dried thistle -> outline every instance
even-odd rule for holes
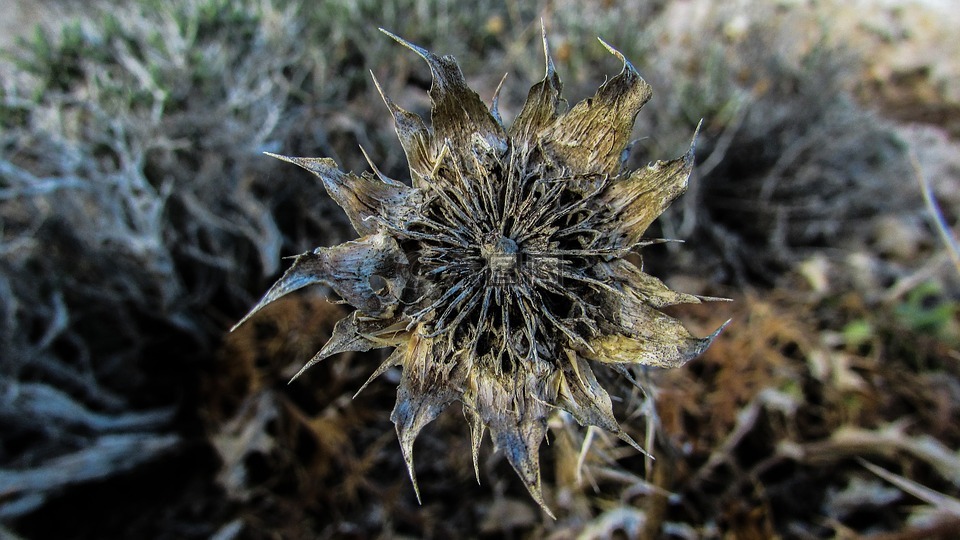
[[[646,229],[685,188],[693,163],[693,145],[683,157],[630,172],[621,170],[635,116],[653,92],[622,54],[600,40],[624,64],[621,73],[601,86],[595,95],[562,113],[561,84],[543,37],[547,75],[532,88],[512,128],[505,128],[497,109],[497,95],[490,110],[467,85],[453,56],[440,56],[383,31],[427,61],[433,77],[431,127],[390,100],[373,79],[393,117],[412,175],[412,188],[386,177],[371,163],[374,174],[356,175],[340,171],[332,159],[273,156],[300,166],[321,178],[330,196],[344,209],[361,239],[303,254],[238,325],[281,296],[313,283],[325,283],[356,310],[337,324],[330,340],[297,374],[335,353],[397,347],[360,389],[394,365],[403,369],[392,416],[418,500],[412,448],[418,433],[453,401],[460,400],[471,428],[474,466],[486,427],[535,500],[549,513],[541,494],[538,451],[546,433],[547,417],[555,407],[566,411],[582,424],[606,428],[642,452],[615,420],[609,395],[598,383],[592,369],[596,362],[626,374],[626,365],[679,366],[702,353],[719,331],[706,338],[695,338],[677,321],[657,309],[679,303],[698,303],[705,298],[676,292],[621,257],[655,241],[642,239]]]

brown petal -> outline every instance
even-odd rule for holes
[[[482,141],[491,149],[503,154],[507,146],[507,139],[503,129],[490,112],[477,94],[467,86],[460,68],[452,56],[440,57],[381,28],[383,32],[404,46],[415,52],[425,60],[430,68],[433,81],[429,94],[433,103],[431,119],[433,132],[431,139],[433,155],[438,155],[447,140],[462,154],[466,155],[467,150],[474,147],[476,140],[473,134],[479,134]]]
[[[433,168],[434,157],[431,152],[430,134],[421,117],[398,106],[386,95],[376,78],[371,71],[374,84],[391,113],[394,119],[396,132],[400,141],[408,162],[414,187],[423,187]]]
[[[480,483],[479,462],[479,452],[485,430],[485,425],[479,413],[465,402],[462,410],[470,428],[471,434],[471,439],[472,459],[476,477],[478,484]]]
[[[544,78],[530,89],[525,103],[510,130],[510,136],[518,146],[526,145],[531,146],[536,144],[542,131],[553,123],[557,117],[561,99],[562,84],[555,70],[554,64],[549,52],[545,28],[542,27],[542,36],[546,67],[546,72]]]
[[[667,306],[685,303],[696,304],[703,300],[714,301],[722,301],[726,299],[698,296],[679,292],[669,289],[661,280],[644,272],[632,263],[622,258],[608,262],[599,264],[596,268],[601,280],[614,285],[619,284],[621,289],[634,295],[645,304],[659,309]]]
[[[613,433],[642,453],[647,454],[630,436],[623,431],[613,414],[612,403],[608,393],[600,385],[589,364],[572,351],[567,351],[568,362],[563,363],[559,389],[559,395],[561,407],[572,415],[578,423],[584,426],[590,425],[602,428]]]
[[[268,291],[260,301],[233,329],[239,326],[268,304],[289,293],[315,283],[326,283],[348,303],[371,316],[391,316],[406,282],[406,266],[408,262],[405,255],[393,238],[381,232],[353,241],[328,248],[320,248],[297,256],[292,266],[285,273]],[[372,276],[381,276],[387,284],[387,292],[374,291],[370,282]]]
[[[517,382],[526,388],[508,388],[505,383],[514,379],[476,368],[470,375],[470,384],[463,398],[465,409],[475,410],[489,428],[496,447],[503,452],[533,498],[549,516],[555,517],[543,501],[539,461],[539,448],[545,437],[549,410],[547,403],[553,402],[555,397],[550,395],[546,382],[549,378],[544,372],[546,368],[528,370],[525,378]]]
[[[706,338],[697,338],[690,334],[679,321],[636,300],[624,302],[621,307],[617,324],[611,325],[615,331],[602,335],[590,340],[591,350],[580,351],[587,358],[602,362],[638,364],[672,368],[681,366],[704,352],[729,321]]]
[[[385,319],[365,316],[361,311],[355,311],[336,323],[330,339],[319,352],[294,375],[291,382],[300,376],[308,369],[317,363],[335,354],[348,351],[365,352],[375,348],[393,347],[397,346],[410,337],[405,330],[406,323],[401,321],[400,317]]]
[[[539,447],[545,436],[546,430],[546,418],[529,418],[518,424],[503,424],[490,426],[491,436],[497,448],[504,452],[509,462],[521,479],[531,496],[551,518],[557,519],[543,499],[541,483],[539,459]]]
[[[623,71],[599,88],[594,97],[581,101],[568,112],[556,120],[544,133],[542,139],[548,154],[562,166],[578,173],[616,174],[620,168],[622,155],[628,144],[636,115],[652,94],[651,88],[622,54],[601,40],[604,46],[613,54],[623,61]]]
[[[328,158],[289,157],[266,152],[272,157],[295,164],[309,171],[321,179],[328,194],[343,208],[356,231],[362,235],[372,234],[384,227],[399,228],[407,221],[420,192],[403,184],[378,175],[372,176],[366,174],[359,176],[341,171],[333,160]]]
[[[599,200],[610,207],[616,215],[611,233],[615,235],[612,244],[617,247],[630,247],[636,244],[651,223],[680,195],[685,192],[694,163],[695,133],[694,141],[685,155],[677,159],[666,162],[659,161],[644,168],[636,170],[627,176],[610,182],[603,193],[599,194]]]
[[[460,387],[470,366],[460,361],[447,361],[443,358],[437,358],[437,352],[433,340],[414,333],[406,347],[406,352],[402,362],[403,370],[397,394],[397,399],[391,418],[395,425],[404,459],[419,502],[420,498],[413,462],[413,446],[416,438],[421,430],[432,421],[453,401],[459,398],[462,393]]]

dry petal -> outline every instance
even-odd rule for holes
[[[612,405],[609,395],[600,385],[590,365],[584,360],[578,357],[573,351],[568,351],[569,364],[565,365],[561,376],[559,394],[561,407],[567,410],[582,426],[595,426],[612,432],[639,451],[645,453],[636,442],[623,431],[613,414]]]
[[[559,162],[584,174],[590,173],[615,174],[619,171],[623,153],[628,145],[636,115],[653,94],[651,88],[622,54],[601,40],[604,46],[624,63],[621,73],[605,83],[592,98],[585,99],[556,121],[543,135],[543,143],[552,157]]]
[[[552,124],[557,117],[561,100],[562,85],[549,52],[545,30],[542,36],[546,67],[546,72],[543,80],[532,87],[529,92],[525,103],[510,130],[510,137],[519,145],[536,145],[542,131]]]
[[[433,166],[434,159],[430,149],[430,134],[421,117],[398,106],[386,95],[376,78],[372,76],[374,84],[394,118],[395,128],[408,162],[414,187],[424,187],[424,179],[428,178]]]
[[[361,311],[354,311],[335,325],[330,339],[319,352],[298,371],[291,380],[296,379],[316,363],[336,354],[349,351],[356,352],[365,352],[375,348],[395,347],[406,341],[409,337],[405,329],[405,325],[397,319],[382,319],[363,315]]]
[[[694,144],[690,148],[686,154],[680,158],[666,162],[658,161],[634,172],[627,177],[611,183],[600,197],[616,210],[615,218],[616,222],[615,232],[620,235],[620,240],[614,244],[619,247],[631,246],[637,243],[650,224],[680,195],[685,192],[694,161]]]
[[[390,227],[399,227],[410,217],[409,212],[412,205],[416,204],[415,198],[419,193],[401,183],[380,177],[365,175],[358,176],[340,171],[332,159],[324,158],[291,157],[268,153],[272,157],[295,164],[309,171],[321,179],[328,194],[343,208],[355,230],[362,235],[373,234],[385,226]]]
[[[460,386],[467,370],[465,365],[434,359],[434,341],[415,334],[407,344],[407,352],[402,361],[403,370],[394,409],[390,418],[395,424],[403,455],[419,501],[420,499],[413,463],[413,446],[416,438],[425,425],[432,421],[452,402],[458,398]]]
[[[432,148],[435,155],[439,154],[442,147],[449,142],[455,148],[467,148],[474,142],[473,135],[478,133],[491,148],[506,148],[506,135],[502,128],[475,92],[467,86],[459,66],[451,55],[440,57],[385,30],[380,30],[401,44],[415,52],[426,61],[430,69],[433,81],[429,93],[433,105],[431,119],[433,132],[431,138]]]

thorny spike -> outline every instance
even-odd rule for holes
[[[417,115],[398,106],[387,96],[376,77],[371,70],[371,77],[378,92],[393,117],[395,130],[405,153],[411,173],[413,187],[422,187],[426,176],[432,167],[432,161],[430,147],[430,134],[422,119]]]
[[[405,149],[407,149],[407,143],[415,139],[419,139],[425,143],[428,136],[428,131],[423,121],[419,116],[400,107],[387,96],[375,75],[371,70],[370,74],[375,87],[394,119],[396,131]],[[408,150],[408,158],[411,157]]]
[[[464,412],[470,425],[471,437],[472,460],[475,472],[477,483],[480,484],[479,457],[479,453],[485,429],[485,426],[480,416],[477,412],[470,410],[465,405]]]
[[[425,49],[405,40],[389,31],[381,27],[379,30],[400,44],[416,53],[429,63],[431,58],[437,58],[434,54]]]
[[[403,356],[404,352],[402,348],[398,348],[393,351],[368,378],[352,397],[354,399],[372,382],[393,367],[403,365]]]
[[[431,126],[392,101],[371,71],[373,82],[391,115],[410,168],[412,188],[385,176],[361,147],[374,175],[344,173],[332,159],[268,155],[300,166],[320,178],[327,192],[343,208],[361,239],[302,254],[238,325],[278,298],[312,283],[325,283],[357,311],[337,323],[330,340],[294,378],[318,361],[340,352],[396,346],[356,393],[395,365],[403,368],[392,418],[417,499],[421,500],[413,461],[414,442],[422,429],[453,401],[461,401],[470,430],[474,473],[480,482],[479,451],[486,429],[536,502],[553,518],[544,501],[538,452],[546,436],[548,415],[560,408],[582,424],[607,429],[649,459],[653,459],[615,419],[611,399],[593,373],[592,363],[606,364],[638,386],[626,365],[679,367],[704,351],[727,323],[708,337],[697,338],[659,308],[718,299],[675,292],[622,257],[660,240],[642,238],[647,228],[687,186],[700,124],[685,155],[631,172],[622,170],[636,114],[652,95],[651,89],[624,55],[601,39],[602,46],[624,63],[621,72],[600,86],[593,97],[562,113],[562,85],[550,53],[545,24],[541,19],[545,76],[531,88],[514,124],[506,131],[498,108],[504,80],[500,80],[489,109],[468,85],[452,56],[438,56],[383,29],[386,34],[424,59],[431,70]],[[651,440],[654,412],[648,412],[648,445]]]
[[[624,62],[622,71],[599,88],[593,98],[582,100],[545,131],[550,155],[563,163],[577,163],[584,173],[617,174],[620,168],[622,155],[628,144],[636,115],[652,95],[652,90],[622,54],[601,41],[604,46]]]
[[[274,284],[257,304],[251,309],[249,313],[233,326],[230,330],[232,332],[269,304],[286,295],[299,289],[315,283],[321,283],[326,281],[324,274],[323,263],[316,253],[309,252],[297,256],[293,265],[284,273],[283,277]]]
[[[499,125],[503,126],[503,121],[498,109],[499,103],[499,99],[500,95],[503,85],[507,78],[508,74],[509,73],[505,73],[501,79],[495,91],[492,99],[491,108],[491,113],[496,120]]]
[[[384,175],[374,163],[362,145],[358,145],[360,150],[368,164],[379,179],[385,183],[392,184],[396,183],[395,181]]]
[[[510,131],[511,136],[515,139],[515,144],[518,143],[532,147],[537,143],[537,139],[542,131],[546,130],[556,119],[561,99],[560,94],[562,85],[555,71],[554,64],[549,52],[549,48],[545,28],[541,19],[542,38],[545,61],[545,74],[542,80],[531,88],[523,107]]]
[[[612,54],[622,61],[625,70],[635,71],[632,65],[625,57],[620,51],[614,48],[605,41],[602,38],[598,37],[599,42]]]
[[[394,422],[403,457],[417,498],[418,504],[422,503],[416,477],[413,458],[413,446],[418,435],[424,426],[435,418],[436,414],[431,414],[431,410],[424,410],[419,400],[411,396],[402,396],[398,389],[398,399],[390,420]]]
[[[392,114],[396,118],[396,114],[404,110],[395,104],[386,94],[372,69],[369,72],[372,80],[381,98]]]
[[[512,430],[504,431],[493,434],[498,448],[505,452],[509,462],[520,477],[534,501],[553,519],[557,518],[546,504],[543,498],[541,483],[538,451],[539,447],[539,441],[527,441],[516,426]]]
[[[325,158],[291,157],[265,152],[269,156],[297,165],[320,178],[328,194],[346,213],[355,230],[362,235],[371,235],[385,226],[399,227],[408,218],[409,208],[415,201],[417,191],[395,181],[387,181],[345,173],[339,170],[333,159]]]
[[[642,448],[636,441],[625,432],[621,428],[616,434],[619,438],[634,448],[635,450],[646,458],[653,460],[656,458],[649,453],[646,449]]]
[[[541,17],[541,34],[543,49],[545,60],[545,80],[551,77],[555,72],[555,66],[549,51],[549,45],[544,21]]]
[[[334,327],[331,338],[318,353],[301,368],[290,380],[288,384],[300,377],[304,372],[317,363],[337,353],[348,351],[366,351],[371,349],[375,344],[358,335],[354,323],[357,312],[353,312],[348,316],[338,321]]]
[[[418,504],[422,506],[422,501],[416,476],[413,459],[413,446],[415,438],[406,438],[398,426],[398,436],[400,440],[401,450],[416,497]]]

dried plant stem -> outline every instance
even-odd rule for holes
[[[915,177],[920,185],[923,196],[928,209],[933,219],[942,240],[949,252],[957,272],[960,273],[960,247],[944,217],[938,205],[932,188],[928,180],[924,175],[920,164],[913,150],[911,149],[909,156]]]

